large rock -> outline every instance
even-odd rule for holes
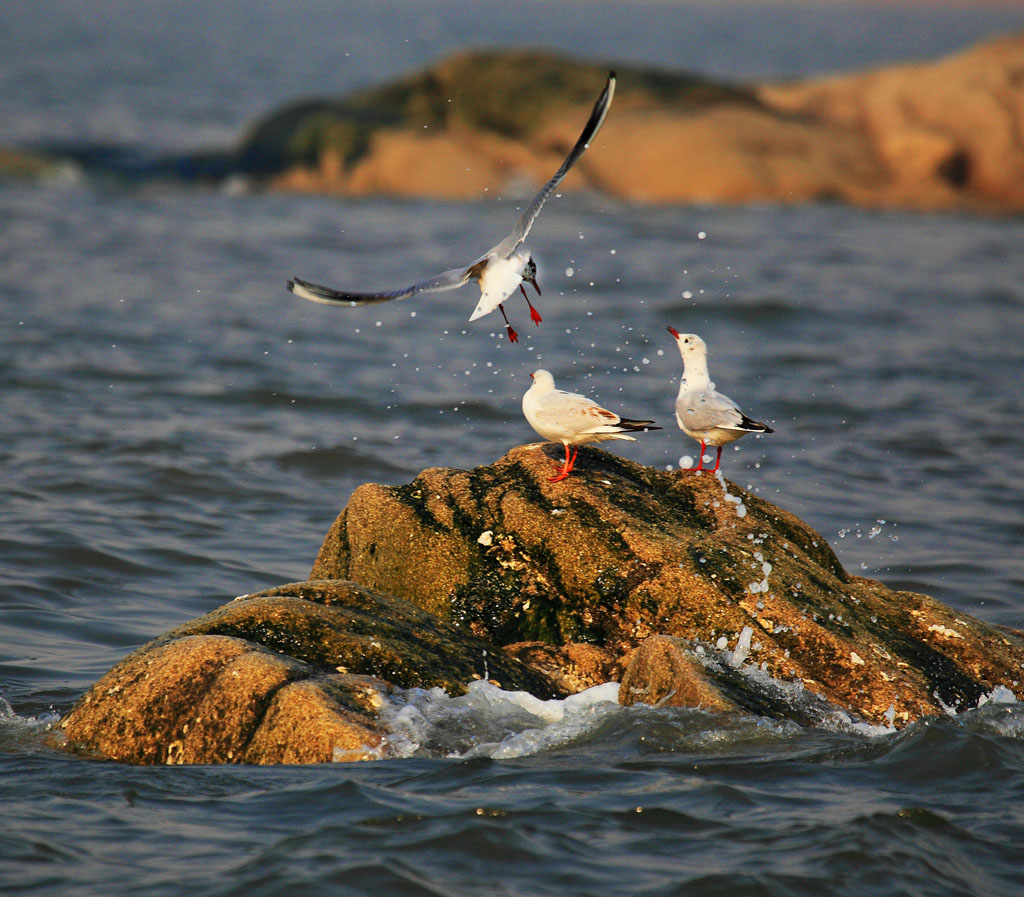
[[[657,471],[595,449],[582,448],[576,472],[562,483],[549,483],[554,450],[530,446],[516,448],[495,464],[473,470],[429,469],[407,486],[364,485],[358,488],[326,537],[310,577],[317,579],[347,578],[414,603],[447,622],[503,646],[532,640],[560,646],[584,641],[623,659],[651,635],[670,635],[706,652],[735,651],[745,629],[750,644],[748,664],[780,680],[792,682],[869,721],[902,723],[951,708],[971,708],[997,685],[1015,689],[1024,660],[1024,642],[1017,636],[947,608],[925,595],[893,591],[876,581],[847,574],[823,538],[792,514],[728,482],[706,473]],[[744,701],[731,692],[723,700]]]
[[[882,165],[885,177],[874,201],[897,205],[944,208],[966,203],[997,209],[1024,210],[1024,33],[992,40],[940,61],[889,67],[866,73],[820,79],[795,84],[763,86],[757,93],[775,111],[820,123],[834,130],[863,136]]]
[[[703,708],[708,711],[757,713],[812,724],[831,714],[898,726],[927,715],[972,708],[999,686],[1014,690],[1024,661],[1024,639],[954,611],[923,595],[890,590],[880,583],[847,574],[822,537],[789,513],[708,472],[662,472],[584,446],[572,476],[559,483],[548,482],[561,450],[537,444],[516,448],[494,464],[473,470],[429,469],[406,486],[359,486],[325,538],[310,580],[242,597],[151,642],[118,664],[85,695],[60,724],[68,746],[98,756],[135,763],[293,763],[389,757],[386,709],[399,688],[440,688],[456,696],[477,678],[543,698],[560,697],[607,681],[620,681],[619,702]]]
[[[240,598],[145,645],[104,675],[61,722],[61,732],[70,747],[106,758],[141,764],[221,763],[308,763],[368,759],[387,755],[386,735],[378,719],[391,688],[443,688],[450,694],[463,694],[467,682],[486,675],[496,684],[546,697],[564,696],[567,692],[485,642],[447,626],[411,604],[347,582],[308,582],[287,585]]]
[[[1024,75],[1024,34],[997,39],[943,60],[789,84],[733,85],[688,75],[619,64],[617,97],[603,130],[561,189],[595,188],[623,199],[657,202],[730,202],[838,199],[859,205],[1024,210]],[[337,100],[306,101],[270,114],[253,128],[234,159],[240,170],[281,189],[462,199],[532,191],[549,177],[577,136],[608,70],[606,65],[573,60],[542,51],[462,53],[412,76]]]

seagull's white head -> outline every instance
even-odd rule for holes
[[[703,340],[696,334],[681,334],[670,326],[666,328],[675,338],[680,352],[684,360],[688,357],[697,356],[706,357],[707,353],[707,347]]]
[[[541,390],[554,389],[554,380],[552,374],[546,370],[539,369],[530,374],[534,382],[534,387],[539,387]]]

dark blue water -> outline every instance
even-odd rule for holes
[[[1004,694],[978,711],[885,734],[833,718],[810,730],[762,719],[616,707],[595,694],[581,704],[538,707],[517,699],[409,694],[391,719],[406,759],[316,769],[139,769],[69,757],[46,746],[46,731],[108,667],[146,640],[239,594],[306,576],[325,530],[360,482],[405,483],[426,466],[475,467],[534,437],[518,409],[531,369],[547,366],[562,385],[667,425],[619,452],[650,465],[675,466],[696,447],[670,424],[680,362],[665,324],[703,335],[717,385],[777,432],[725,451],[726,475],[801,516],[824,534],[851,571],[935,596],[966,613],[1018,628],[1024,618],[1024,447],[1019,380],[1024,366],[1024,221],[811,208],[640,208],[582,196],[551,202],[530,239],[541,266],[543,326],[510,306],[524,343],[509,347],[493,315],[468,325],[469,293],[369,309],[331,309],[297,301],[283,290],[292,273],[341,285],[391,286],[470,258],[508,232],[515,203],[441,204],[212,193],[179,187],[94,184],[73,176],[40,184],[0,183],[0,890],[16,894],[721,895],[1014,895],[1024,892],[1024,711]],[[163,150],[224,142],[277,101],[345,88],[428,61],[448,48],[503,37],[744,77],[795,74],[933,54],[1024,21],[1023,10],[651,5],[623,21],[620,5],[378,6],[142,3],[132,9],[59,0],[43,8],[16,3],[0,7],[0,143],[103,141]]]

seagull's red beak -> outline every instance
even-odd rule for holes
[[[678,331],[674,328],[672,326],[668,326],[667,329],[673,336],[674,338],[678,339],[680,335]]]
[[[535,277],[531,282],[535,289],[539,296],[540,294],[541,296],[541,290],[537,281]]]

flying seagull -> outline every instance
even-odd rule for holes
[[[578,445],[611,440],[636,440],[628,433],[662,429],[650,421],[626,419],[602,407],[587,397],[557,389],[553,377],[548,371],[541,369],[532,373],[533,384],[523,397],[522,403],[523,413],[531,427],[546,440],[563,443],[565,447],[565,461],[550,482],[555,482],[565,479],[573,469],[578,453]],[[570,458],[569,445],[575,446]]]
[[[700,456],[697,466],[689,470],[702,470],[704,450],[707,445],[718,447],[713,473],[718,470],[723,446],[740,438],[749,433],[770,433],[775,432],[765,424],[748,418],[733,401],[715,389],[715,384],[710,380],[707,363],[707,346],[697,334],[681,334],[670,325],[667,330],[675,337],[684,365],[684,371],[675,405],[676,420],[684,433],[700,442]]]
[[[519,288],[530,307],[531,320],[538,325],[542,319],[527,295],[523,282],[531,283],[540,296],[541,292],[536,278],[537,267],[532,255],[522,246],[545,202],[593,140],[604,122],[613,98],[616,82],[615,72],[610,72],[607,82],[578,140],[558,170],[540,190],[519,217],[511,233],[498,244],[467,266],[454,268],[401,289],[381,292],[351,292],[322,286],[294,277],[287,284],[289,290],[299,297],[325,304],[358,306],[411,298],[421,293],[441,292],[456,289],[471,281],[479,284],[481,291],[480,299],[469,320],[473,321],[497,309],[502,312],[511,342],[518,342],[518,335],[509,322],[502,304]]]

